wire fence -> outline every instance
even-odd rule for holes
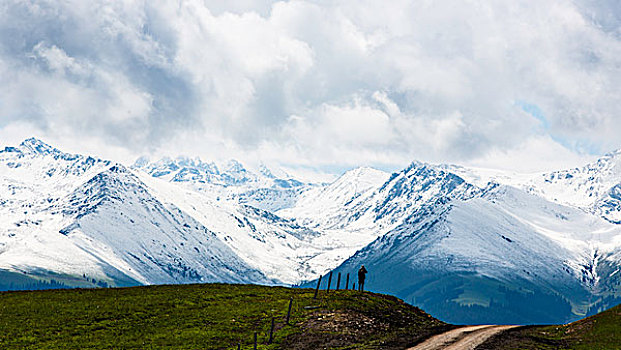
[[[259,332],[254,332],[252,342],[250,345],[252,349],[256,350],[259,349],[259,345],[269,345],[273,343],[276,333],[276,317],[271,317],[271,321],[269,331],[268,333],[263,335],[267,338],[262,344],[259,344]],[[313,297],[314,300],[318,299],[319,292],[322,286],[322,282],[327,278],[327,282],[324,287],[324,290],[329,294],[332,288],[333,272],[332,271],[325,275],[318,278]],[[334,290],[356,290],[356,284],[350,277],[350,272],[344,275],[345,281],[342,289],[341,287],[342,275],[341,271],[337,275]],[[292,326],[291,322],[292,312],[295,298],[291,297],[289,302],[285,319],[282,326]],[[239,342],[237,346],[237,350],[248,349],[247,344],[242,346],[242,342]],[[319,307],[307,306],[303,308],[308,311],[309,310],[318,309]],[[359,291],[363,291],[360,287],[360,281],[358,281]],[[349,284],[352,280],[351,289]]]

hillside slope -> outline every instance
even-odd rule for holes
[[[314,290],[246,285],[203,284],[197,285],[156,286],[113,289],[44,291],[30,292],[0,292],[0,318],[2,322],[0,336],[0,349],[87,349],[120,348],[177,349],[236,349],[240,343],[243,349],[252,349],[254,332],[258,332],[258,342],[261,349],[284,349],[311,350],[326,348],[373,349],[403,349],[432,335],[452,328],[418,309],[390,296],[350,291],[327,292],[321,291],[317,300],[313,299]],[[272,317],[275,325],[273,344],[267,346]],[[289,326],[285,323],[290,297],[293,304]]]
[[[524,350],[537,349],[596,350],[621,349],[621,304],[596,315],[565,325],[542,327],[526,327],[510,330],[489,340],[477,349],[483,350],[515,350],[520,349]]]

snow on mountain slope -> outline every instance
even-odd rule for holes
[[[140,177],[158,197],[179,207],[214,232],[251,266],[284,283],[293,284],[315,278],[338,265],[365,245],[371,242],[378,235],[364,231],[322,228],[318,230],[307,227],[307,220],[293,217],[284,217],[279,214],[288,212],[284,209],[276,214],[257,208],[228,201],[217,201],[207,194],[172,182],[162,181],[142,172],[136,172]],[[306,202],[311,217],[329,209],[323,206],[330,206],[336,211],[341,210],[340,206],[363,193],[376,189],[389,175],[375,169],[361,168],[347,173],[326,188],[316,187],[303,194],[300,207],[304,207]]]
[[[351,245],[360,248],[397,226],[423,206],[429,203],[473,196],[479,189],[455,175],[422,163],[415,162],[407,168],[391,175],[371,169],[357,169],[349,172],[327,187],[310,191],[292,208],[280,211],[279,214],[299,220],[304,225],[322,230],[327,235],[348,238]],[[358,183],[365,184],[359,187]]]
[[[362,167],[348,171],[333,182],[327,186],[314,188],[304,193],[296,203],[294,207],[281,210],[279,214],[289,217],[294,217],[303,224],[312,227],[321,227],[325,229],[329,229],[337,225],[341,228],[344,226],[343,217],[349,214],[349,207],[356,203],[363,202],[389,178],[389,174],[382,171],[371,168]]]
[[[28,139],[17,147],[8,147],[0,152],[0,269],[22,270],[47,269],[69,274],[74,272],[76,265],[81,266],[83,272],[91,276],[103,276],[101,269],[86,253],[71,244],[65,236],[57,234],[48,234],[67,224],[69,220],[61,216],[52,214],[48,209],[57,206],[74,188],[110,166],[110,162],[82,156],[66,154],[35,139]]]
[[[145,173],[137,172],[142,181],[147,184],[151,192],[164,201],[178,207],[215,233],[227,245],[248,264],[283,283],[293,284],[305,279],[312,278],[325,271],[324,267],[313,263],[311,260],[331,249],[312,242],[320,233],[298,225],[295,221],[282,218],[267,211],[249,206],[228,202],[216,201],[206,194],[155,178]]]
[[[268,282],[272,281],[250,267],[211,232],[176,207],[164,205],[150,194],[142,182],[122,166],[84,156],[65,154],[35,139],[28,139],[17,148],[8,148],[0,153],[0,269],[36,274],[42,271],[70,275],[88,275],[113,285],[143,283],[180,283],[193,281]]]
[[[621,183],[621,150],[607,154],[594,162],[583,167],[559,171],[543,174],[534,185],[538,187],[535,192],[554,199],[558,201],[562,201],[576,206],[583,207],[590,205],[597,199],[605,195],[610,188]]]
[[[0,229],[6,231],[5,240],[16,243],[9,246],[0,240],[0,262],[5,261],[0,267],[33,271],[37,269],[76,275],[83,274],[112,283],[121,279],[142,283],[174,283],[198,281],[282,283],[292,284],[315,277],[340,263],[363,245],[351,246],[334,237],[323,237],[321,233],[299,225],[295,220],[282,218],[262,209],[239,203],[244,201],[231,199],[218,200],[230,188],[235,195],[244,195],[248,189],[255,191],[270,189],[262,186],[278,186],[278,190],[304,186],[293,179],[280,180],[264,167],[260,169],[260,175],[253,175],[236,162],[231,162],[221,173],[216,166],[181,157],[164,168],[151,169],[151,176],[139,170],[129,171],[120,165],[87,157],[66,154],[34,139],[1,154],[4,168],[0,175],[4,195],[0,196],[1,209],[5,214]],[[200,179],[188,177],[190,167],[203,170]],[[80,257],[78,269],[63,251],[71,251],[73,256]],[[203,181],[208,172],[218,175],[216,180]],[[21,226],[21,233],[15,237],[15,225]],[[176,168],[176,172],[165,173],[168,168]],[[207,189],[217,189],[215,194]]]
[[[361,234],[363,240],[374,241],[334,271],[354,273],[362,262],[373,267],[370,288],[395,294],[407,300],[417,300],[417,304],[453,322],[559,322],[577,318],[597,308],[615,305],[621,300],[620,278],[612,275],[621,268],[621,227],[605,220],[582,207],[553,200],[533,190],[532,182],[540,175],[523,175],[444,165],[437,166],[415,162],[409,167],[393,175],[382,185],[371,186],[364,193],[343,195],[330,185],[322,189],[323,194],[307,200],[303,197],[296,206],[278,213],[296,219],[318,230],[336,235]],[[604,157],[601,178],[608,176],[609,184],[615,181],[614,168]],[[323,204],[320,200],[323,196],[335,198]],[[513,308],[506,306],[512,303],[521,306]],[[339,198],[346,199],[329,206]],[[499,185],[496,181],[516,186]]]
[[[477,186],[483,186],[490,181],[520,188],[528,192],[536,194],[554,202],[580,208],[588,212],[596,214],[613,223],[621,224],[621,149],[608,154],[585,166],[576,168],[544,173],[525,174],[489,169],[483,169],[450,165],[438,165],[437,167],[456,174]]]
[[[556,202],[578,207],[602,216],[612,222],[621,224],[621,204],[620,200],[621,176],[621,150],[607,154],[594,162],[583,167],[547,173],[536,177],[530,182],[526,184],[528,190]]]
[[[21,204],[40,204],[47,201],[56,200],[62,195],[71,191],[75,186],[110,166],[110,162],[89,157],[64,153],[38,140],[33,138],[25,140],[19,147],[7,147],[0,151],[0,174],[9,187],[11,201],[25,201]],[[48,194],[58,195],[51,199]]]
[[[409,217],[428,204],[462,198],[468,198],[481,190],[453,174],[422,163],[416,162],[402,171],[391,175],[374,169],[360,168],[349,171],[332,183],[322,188],[317,188],[304,193],[294,207],[279,211],[278,214],[296,221],[321,233],[314,241],[325,247],[336,248],[320,256],[321,260],[316,263],[327,271],[353,255],[357,251],[401,224]]]
[[[271,211],[289,207],[296,201],[298,196],[314,185],[301,182],[283,172],[277,177],[264,164],[255,172],[245,168],[240,162],[233,160],[219,165],[214,162],[206,163],[197,158],[178,157],[174,159],[164,158],[152,163],[148,158],[142,157],[136,161],[132,168],[142,171],[156,178],[180,184],[192,190],[201,192],[218,201],[231,201],[244,204]]]
[[[605,195],[601,197],[596,201],[592,207],[594,211],[598,213],[612,223],[621,224],[621,183],[612,187],[607,191]]]
[[[215,164],[189,158],[166,159],[153,163],[141,159],[131,169],[90,157],[67,154],[31,138],[17,147],[0,151],[0,270],[91,276],[112,285],[206,281],[292,284],[309,280],[337,267],[337,271],[353,273],[362,262],[370,269],[368,288],[395,294],[453,322],[541,323],[571,320],[621,301],[621,226],[618,219],[621,211],[620,151],[582,168],[544,174],[524,175],[446,165],[432,165],[416,162],[393,175],[369,168],[353,169],[328,185],[303,183],[285,174],[276,175],[264,166],[252,172],[239,163]]]
[[[483,168],[462,166],[451,164],[438,164],[433,166],[456,175],[468,182],[481,188],[485,187],[490,183],[496,183],[519,188],[523,188],[525,184],[531,181],[542,173],[519,173],[511,171]]]
[[[360,168],[347,173],[330,185],[328,191],[322,186],[305,184],[289,178],[286,182],[273,176],[269,170],[262,168],[259,175],[254,175],[238,163],[233,163],[235,172],[246,174],[237,178],[246,180],[225,181],[218,177],[209,178],[199,169],[208,169],[211,175],[222,174],[214,163],[206,167],[198,160],[191,163],[183,160],[188,158],[179,158],[173,162],[163,162],[167,165],[138,165],[136,170],[145,169],[140,178],[161,198],[180,207],[213,231],[249,264],[284,283],[292,284],[315,278],[336,266],[378,236],[374,233],[358,230],[330,230],[323,226],[318,231],[309,226],[318,227],[310,218],[323,217],[331,209],[338,213],[342,210],[342,205],[380,185],[388,178],[388,174],[374,169]],[[255,201],[268,202],[267,208],[280,207],[268,204],[274,199],[272,190],[278,192],[278,198],[290,193],[292,201],[284,207],[294,206],[299,212],[308,210],[305,218],[288,214],[288,208],[275,213],[264,209],[267,205],[252,205]],[[183,183],[175,180],[189,163],[198,175],[191,180]]]
[[[209,230],[178,208],[170,205],[166,206],[150,194],[142,182],[122,166],[117,165],[97,175],[73,192],[67,204],[62,209],[62,213],[67,216],[75,216],[76,220],[67,227],[62,229],[61,233],[69,236],[79,246],[101,261],[113,262],[115,255],[119,258],[141,277],[142,281],[152,284],[198,282],[266,282],[270,281],[256,270],[249,267]]]
[[[597,264],[621,245],[621,228],[577,209],[549,202],[542,198],[508,186],[492,186],[478,196],[425,205],[401,224],[357,253],[334,271],[343,273],[354,272],[363,263],[369,271],[368,289],[394,294],[421,307],[444,320],[460,323],[478,322],[515,323],[550,323],[565,322],[583,316],[602,294],[600,287],[609,277],[598,274]],[[618,261],[605,260],[618,266]]]

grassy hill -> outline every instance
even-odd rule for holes
[[[621,304],[608,310],[592,316],[567,325],[557,326],[539,326],[523,327],[508,331],[491,339],[478,349],[482,350],[545,349],[608,350],[621,349]]]
[[[100,349],[104,348],[141,349],[236,349],[239,343],[242,349],[251,349],[255,331],[258,336],[259,349],[401,349],[452,327],[393,297],[378,294],[349,291],[329,292],[321,291],[317,300],[313,299],[314,290],[246,285],[207,284],[139,287],[112,289],[84,289],[6,292],[0,293],[0,349]],[[290,299],[293,298],[290,325],[284,324]],[[275,329],[273,343],[267,345],[273,317]]]

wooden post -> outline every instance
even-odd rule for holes
[[[346,278],[345,290],[349,289],[348,288],[349,282],[349,275],[351,274],[347,273]]]
[[[352,290],[356,290],[356,284],[355,281],[352,285]]]
[[[330,291],[332,276],[332,270],[329,274],[328,285],[327,284],[327,289],[328,293]]]
[[[294,297],[290,298],[290,302],[289,304],[288,311],[286,319],[286,324],[289,325],[289,323],[292,307],[293,302],[293,298]]]
[[[315,299],[317,299],[317,297],[320,286],[322,278],[322,276],[320,276],[318,280],[317,286],[315,291],[314,298]]]
[[[254,335],[254,350],[257,350],[257,332],[255,332]]]
[[[271,344],[273,340],[273,335],[275,324],[274,317],[272,317],[271,322],[271,326],[269,336],[268,344]]]
[[[241,343],[238,343],[238,345],[237,350],[241,350]]]
[[[339,290],[340,289],[341,273],[339,272],[337,277],[337,281],[336,290]]]

